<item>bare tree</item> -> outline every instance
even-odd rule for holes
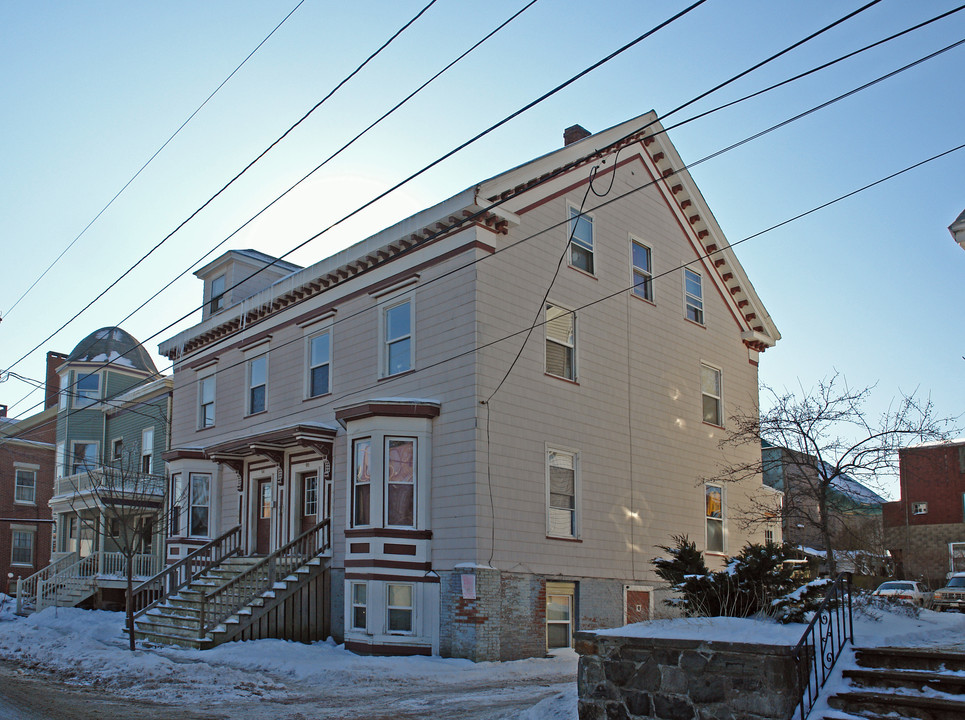
[[[836,574],[834,551],[844,544],[842,528],[847,525],[848,506],[842,507],[840,497],[850,478],[870,487],[880,488],[883,477],[897,474],[899,449],[916,443],[949,439],[953,418],[937,418],[930,398],[922,399],[915,393],[904,395],[875,418],[867,408],[874,386],[852,389],[840,374],[836,373],[799,395],[777,392],[765,386],[763,390],[770,399],[770,409],[759,413],[738,411],[730,418],[732,431],[721,443],[722,449],[750,444],[760,446],[762,441],[783,449],[781,461],[786,475],[793,479],[798,491],[786,494],[784,507],[779,509],[773,498],[764,497],[744,510],[744,523],[773,522],[777,511],[795,523],[811,529],[826,550],[829,573]],[[734,482],[760,477],[768,468],[760,453],[754,453],[755,460],[724,463],[714,477],[704,478],[705,482]]]
[[[102,557],[120,557],[122,569],[126,582],[125,603],[126,623],[131,651],[135,649],[133,629],[133,591],[135,577],[156,572],[147,558],[157,554],[163,533],[177,504],[168,497],[170,490],[169,483],[164,475],[153,474],[142,464],[143,456],[133,448],[122,452],[120,457],[98,467],[86,467],[86,473],[72,475],[73,493],[70,504],[79,525],[78,542],[83,542],[84,529],[91,536],[98,538]]]

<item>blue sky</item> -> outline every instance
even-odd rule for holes
[[[298,2],[200,2],[0,3],[1,114],[0,231],[6,273],[0,292],[0,370],[45,338],[197,208],[426,4],[427,0],[355,3],[305,2],[179,134],[16,307],[15,301],[203,100]],[[875,411],[903,391],[931,395],[941,415],[965,412],[963,319],[965,254],[946,229],[965,206],[963,150],[739,246],[737,254],[784,338],[761,358],[761,382],[795,391],[839,370],[853,386],[876,384]],[[540,1],[227,244],[280,255],[426,164],[681,9],[685,3]],[[653,109],[661,115],[861,5],[857,3],[711,1],[288,258],[304,266],[479,181],[561,146],[562,129],[576,123],[596,132]],[[690,170],[732,243],[965,141],[964,46]],[[357,132],[526,2],[497,0],[483,4],[441,0],[251,171],[75,322],[12,370],[42,379],[44,350],[68,351],[91,330],[116,323]],[[670,131],[683,160],[689,163],[965,37],[965,11],[950,18],[775,92]],[[886,1],[663,123],[668,126],[937,15],[957,3]],[[156,353],[157,344],[197,318],[147,339],[201,302],[201,284],[190,273],[122,326]],[[12,377],[0,385],[0,400],[22,415],[41,397]]]

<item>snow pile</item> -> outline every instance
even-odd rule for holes
[[[613,635],[638,638],[662,638],[719,642],[783,645],[794,646],[800,639],[807,625],[795,624],[782,624],[770,619],[723,617],[695,617],[667,620],[659,620],[632,624],[619,628],[596,631],[600,635]]]
[[[13,619],[17,600],[1,592],[0,593],[0,622]]]

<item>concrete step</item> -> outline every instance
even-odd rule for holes
[[[961,720],[965,715],[965,702],[913,694],[862,692],[846,692],[833,695],[827,699],[831,708],[864,718],[886,717],[890,720]]]
[[[843,676],[851,681],[852,686],[862,688],[905,689],[915,691],[923,691],[929,689],[953,695],[965,695],[965,676],[947,673],[910,670],[868,669],[843,670]]]
[[[869,668],[883,668],[934,671],[965,671],[965,653],[954,651],[944,651],[939,649],[899,648],[880,647],[882,648],[855,648],[855,658],[859,666]]]
[[[199,639],[199,630],[197,626],[193,628],[159,622],[154,619],[150,620],[144,620],[143,618],[138,620],[136,631],[138,633],[163,635],[173,637],[194,641]]]
[[[162,632],[147,632],[139,629],[135,631],[135,639],[141,641],[158,645],[171,645],[189,649],[206,649],[211,646],[211,638],[206,638],[198,639],[197,637],[189,638],[173,635]]]

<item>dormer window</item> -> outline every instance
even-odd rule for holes
[[[225,281],[225,275],[221,275],[211,280],[210,309],[210,313],[216,313],[223,309],[224,305]]]

